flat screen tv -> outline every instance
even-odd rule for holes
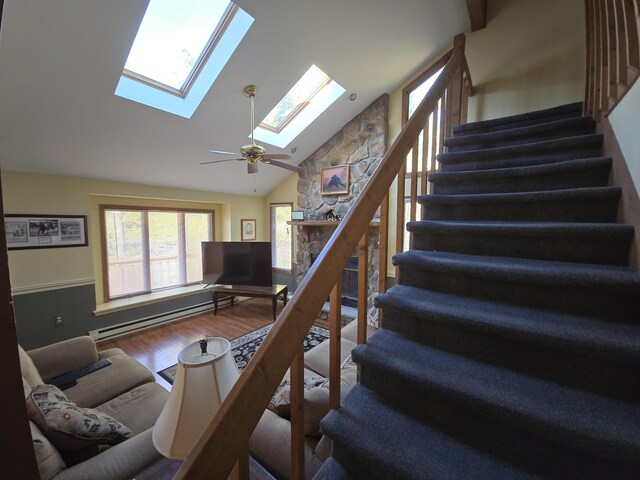
[[[202,242],[203,283],[210,285],[218,284],[225,285],[243,285],[272,286],[271,242],[226,242],[212,241],[210,242]]]

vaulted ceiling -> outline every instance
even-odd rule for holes
[[[208,149],[236,151],[249,140],[249,102],[242,92],[246,84],[257,84],[256,119],[261,120],[311,65],[316,64],[345,88],[347,92],[284,149],[265,145],[270,152],[289,153],[297,165],[381,94],[394,91],[428,60],[443,50],[455,35],[470,29],[465,0],[239,0],[235,2],[256,20],[193,116],[187,120],[113,95],[148,0],[5,0],[0,37],[0,169],[82,177],[248,195],[266,195],[291,172],[263,164],[257,174],[249,175],[242,161],[203,166],[199,163],[213,159]],[[355,101],[348,100],[351,93],[358,93]]]

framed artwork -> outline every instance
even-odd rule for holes
[[[241,219],[241,241],[256,241],[256,219]]]
[[[88,246],[87,225],[87,216],[55,215],[37,215],[5,214],[4,224],[7,246],[8,250],[84,246]]]
[[[346,194],[349,190],[349,164],[344,165],[328,167],[323,168],[321,174],[321,195],[327,195]]]

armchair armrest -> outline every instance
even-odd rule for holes
[[[88,336],[83,336],[59,342],[50,345],[35,349],[26,352],[32,360],[38,371],[43,379],[47,379],[53,377],[90,365],[98,361],[98,356],[96,346],[94,340]]]

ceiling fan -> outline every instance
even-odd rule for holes
[[[240,147],[240,152],[241,158],[232,158],[202,162],[201,165],[218,163],[232,161],[247,161],[247,170],[249,174],[258,172],[258,163],[260,162],[286,169],[294,172],[301,173],[302,169],[300,167],[282,162],[278,160],[284,160],[291,159],[290,155],[273,153],[266,153],[265,148],[255,143],[254,138],[254,98],[257,92],[257,87],[254,85],[247,85],[243,91],[245,96],[250,97],[251,109],[251,144]],[[209,150],[209,153],[227,155],[236,155],[238,153],[215,150]]]

